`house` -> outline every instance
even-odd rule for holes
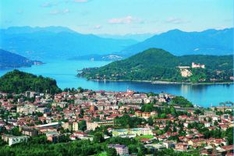
[[[175,144],[175,150],[180,151],[186,151],[188,148],[188,144],[184,143],[179,143]]]
[[[59,142],[60,139],[62,135],[61,136],[58,132],[54,131],[49,131],[51,132],[46,132],[46,136],[48,141],[50,141],[54,143]]]
[[[193,147],[201,147],[201,146],[206,144],[206,140],[204,139],[192,139],[188,141],[188,145],[191,145]]]
[[[151,113],[149,112],[142,112],[142,118],[148,119],[151,115]]]
[[[72,125],[72,130],[74,131],[78,131],[79,130],[78,127],[78,122],[73,122]]]
[[[204,122],[204,126],[206,127],[210,127],[211,125],[211,123],[209,122]]]
[[[135,115],[138,117],[142,117],[142,112],[140,111],[135,111]]]
[[[227,146],[223,146],[221,147],[225,150],[226,154],[232,154],[234,153],[234,149],[233,145],[229,145]],[[232,155],[232,156],[233,156],[234,155]]]
[[[93,122],[88,122],[90,121],[86,122],[87,130],[95,130],[96,128],[101,126],[102,125],[106,126],[107,125],[114,125],[114,122],[112,121],[107,121]]]
[[[22,134],[29,136],[37,136],[38,134],[38,130],[34,128],[28,127],[22,127],[21,130]]]
[[[175,142],[171,141],[166,141],[162,143],[164,144],[163,145],[167,148],[175,148]]]
[[[2,136],[2,140],[3,140],[8,143],[9,146],[11,146],[11,145],[23,142],[27,142],[27,141],[29,138],[29,136],[16,136],[4,134]]]
[[[116,144],[110,144],[109,143],[108,148],[114,148],[116,150],[117,154],[121,156],[126,155],[128,155],[129,154],[128,147],[124,145]]]
[[[153,135],[153,133],[151,129],[149,128],[133,128],[131,129],[113,129],[112,131],[112,135],[114,136],[129,135],[136,135],[134,136],[139,135]]]

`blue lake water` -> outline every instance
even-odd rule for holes
[[[234,84],[226,85],[217,84],[215,85],[195,85],[163,84],[154,84],[142,82],[99,82],[89,81],[85,79],[76,76],[78,70],[87,67],[99,67],[110,63],[106,61],[85,61],[63,60],[47,60],[45,64],[38,66],[33,66],[29,68],[19,68],[19,70],[42,76],[54,78],[57,82],[58,86],[63,89],[66,88],[72,88],[72,87],[76,88],[80,87],[88,89],[96,90],[119,91],[125,91],[128,89],[141,92],[153,92],[157,93],[164,92],[169,93],[175,95],[179,95],[183,96],[193,103],[204,107],[208,107],[212,105],[217,106],[221,102],[231,101],[234,102]],[[13,69],[9,70],[0,70],[0,76],[1,76]]]

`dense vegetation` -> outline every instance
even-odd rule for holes
[[[24,155],[31,156],[65,156],[63,155],[76,156],[98,155],[109,156],[117,156],[116,151],[108,147],[109,144],[120,144],[128,146],[130,154],[133,154],[141,156],[146,154],[163,155],[187,156],[192,154],[198,156],[199,154],[197,150],[186,152],[176,152],[172,149],[166,149],[161,151],[151,150],[144,147],[142,143],[138,140],[133,138],[127,138],[113,137],[106,140],[101,135],[102,139],[92,141],[86,140],[81,140],[69,142],[66,141],[54,144],[47,141],[45,136],[39,136],[32,139],[26,143],[22,143],[11,146],[4,145],[6,146],[0,146],[0,156],[4,156],[8,155],[15,156],[26,156]]]
[[[210,82],[213,78],[213,80],[221,82],[226,81],[231,81],[229,77],[233,75],[233,55],[223,56],[199,55],[175,56],[166,51],[159,49],[152,48],[145,51],[137,54],[127,59],[119,61],[113,62],[105,66],[98,68],[85,68],[78,76],[83,76],[89,79],[105,80],[126,80],[130,81],[135,80],[143,80],[154,81],[161,80],[165,81],[188,82]],[[193,75],[189,77],[182,77],[178,66],[191,66],[192,62],[204,64],[206,68],[205,69],[199,68],[194,68],[190,69]]]
[[[26,91],[30,91],[54,93],[59,92],[60,90],[57,85],[55,80],[50,78],[45,78],[41,76],[37,76],[32,74],[26,73],[18,70],[14,70],[0,77],[0,91],[6,92],[9,93],[22,93]]]

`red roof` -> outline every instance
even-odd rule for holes
[[[234,150],[234,145],[229,145],[227,146],[223,146],[221,147],[227,151]]]

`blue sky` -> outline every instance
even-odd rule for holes
[[[234,7],[233,0],[0,0],[0,16],[1,28],[6,28],[12,26],[30,26],[34,27],[38,26],[42,27],[51,26],[64,26],[72,29],[78,32],[88,34],[131,34],[154,33],[159,33],[174,29],[180,29],[184,31],[200,31],[211,28],[218,29],[233,27],[233,21]]]

